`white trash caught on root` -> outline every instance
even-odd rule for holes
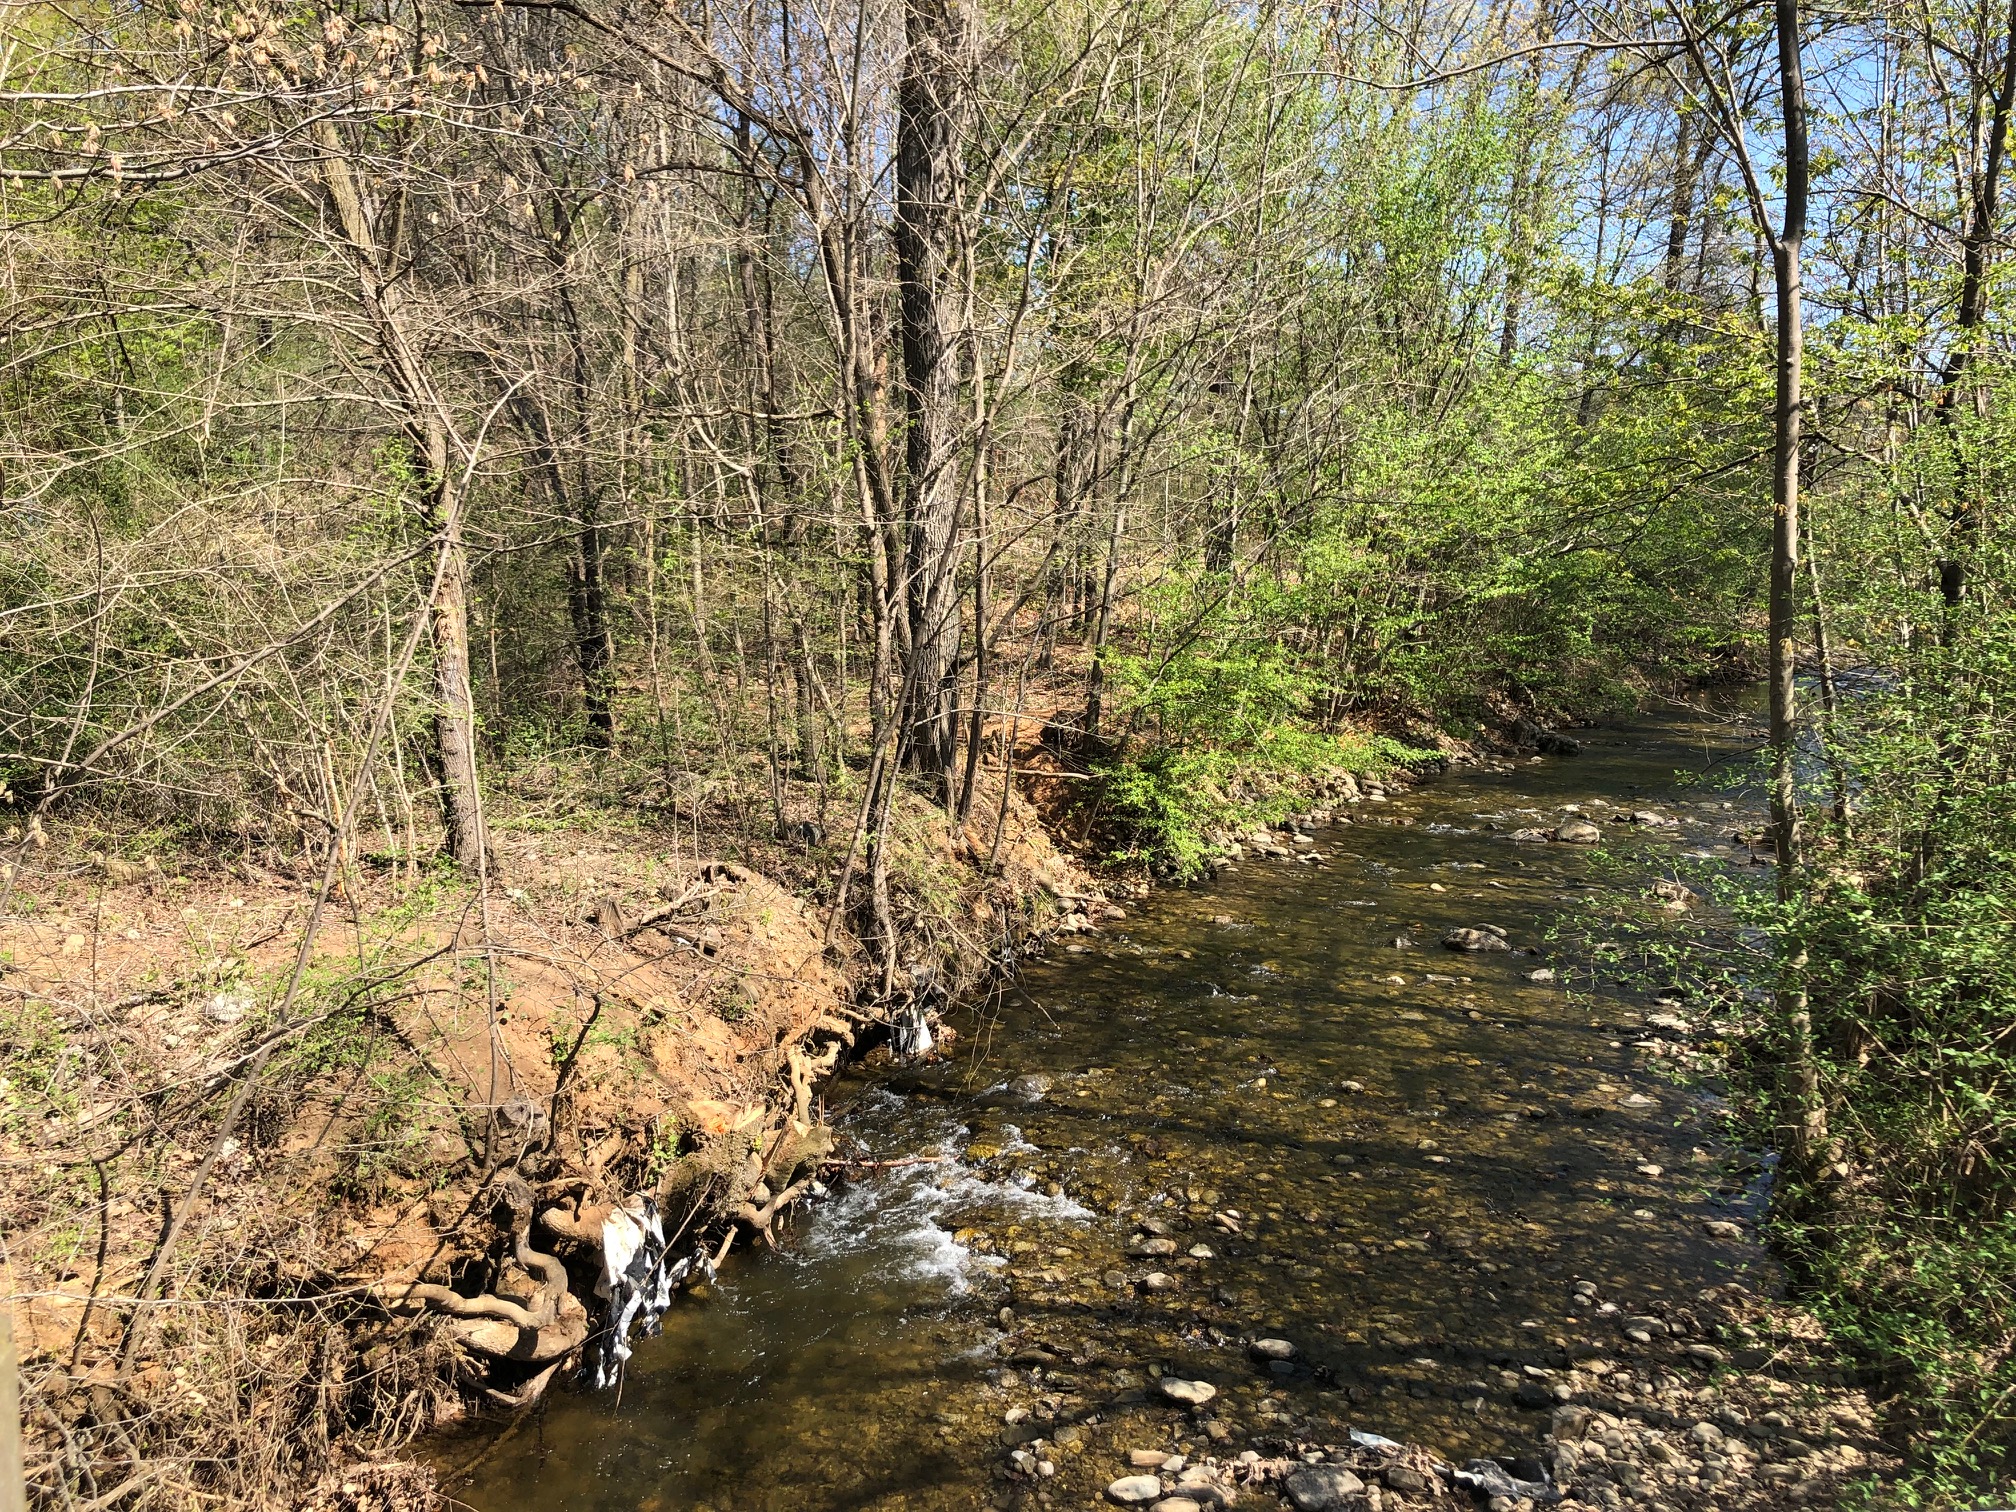
[[[594,1290],[606,1305],[603,1327],[591,1344],[587,1372],[592,1387],[602,1390],[614,1384],[633,1352],[628,1338],[633,1327],[640,1327],[644,1337],[655,1336],[678,1285],[696,1272],[710,1282],[716,1273],[713,1258],[703,1246],[669,1266],[666,1262],[667,1246],[657,1205],[648,1194],[639,1193],[610,1213],[601,1230],[602,1269]]]

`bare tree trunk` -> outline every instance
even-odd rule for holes
[[[950,338],[955,288],[950,265],[955,245],[957,177],[963,109],[965,50],[961,12],[948,0],[905,0],[905,63],[899,90],[895,229],[907,422],[905,441],[905,594],[912,666],[904,679],[902,749],[904,762],[941,784],[949,807],[957,743],[955,712],[962,615],[957,593],[961,496],[954,460],[958,423],[958,372]]]
[[[462,866],[476,867],[484,865],[486,846],[477,781],[474,701],[470,671],[466,560],[446,431],[438,425],[429,425],[425,442],[430,479],[426,522],[441,538],[441,584],[431,609],[436,701],[434,723],[444,785],[443,805],[451,856]]]
[[[1794,901],[1801,855],[1796,786],[1796,632],[1803,391],[1802,252],[1810,181],[1798,0],[1777,0],[1776,16],[1784,132],[1784,216],[1772,246],[1777,302],[1773,528],[1768,603],[1770,809],[1777,850],[1777,893],[1782,904]],[[1785,943],[1777,991],[1778,1006],[1790,1042],[1785,1067],[1786,1157],[1807,1174],[1815,1173],[1826,1138],[1826,1114],[1820,1098],[1809,1002],[1803,979],[1807,955],[1796,939]]]
[[[1088,748],[1098,739],[1103,710],[1106,658],[1114,593],[1119,566],[1119,550],[1124,529],[1126,506],[1124,500],[1114,503],[1109,533],[1104,571],[1095,611],[1085,714],[1085,738]]]
[[[2012,0],[2005,26],[2001,67],[1990,102],[1990,116],[1981,163],[1967,185],[1968,217],[1962,236],[1962,277],[1954,334],[1941,369],[1934,411],[1948,439],[1954,473],[1953,493],[1948,512],[1952,532],[1946,557],[1938,564],[1944,612],[1943,640],[1950,643],[1956,631],[1955,616],[1966,595],[1970,547],[1980,528],[1985,503],[1967,480],[1964,447],[1957,422],[1958,408],[1974,351],[1990,309],[1989,261],[1994,242],[2000,178],[2006,156],[2011,111],[2016,104],[2016,0]]]
[[[483,865],[486,850],[476,764],[475,715],[470,674],[466,559],[456,503],[449,416],[414,352],[402,319],[408,301],[399,282],[386,276],[386,262],[399,256],[404,217],[394,212],[390,228],[377,226],[360,196],[348,157],[334,126],[324,121],[313,134],[323,154],[322,178],[357,271],[359,301],[372,327],[380,361],[402,407],[417,459],[425,473],[423,514],[429,529],[441,535],[441,585],[430,612],[434,655],[436,752],[440,766],[444,822],[450,854],[460,865]]]
[[[614,638],[607,593],[606,541],[601,519],[600,489],[595,474],[590,361],[582,319],[570,293],[563,284],[559,301],[569,339],[569,378],[578,443],[574,548],[569,561],[571,611],[590,744],[609,750],[616,744],[611,691]]]
[[[1816,547],[1813,514],[1808,511],[1805,520],[1805,564],[1819,680],[1823,747],[1833,790],[1833,816],[1836,826],[1845,833],[1850,825],[1849,783],[1838,740],[1838,708],[1837,685]]]
[[[1712,133],[1703,133],[1701,143],[1694,142],[1694,116],[1682,109],[1678,114],[1677,134],[1674,150],[1675,172],[1662,277],[1665,288],[1670,292],[1677,292],[1681,286],[1692,219],[1695,186],[1705,152],[1715,141]]]

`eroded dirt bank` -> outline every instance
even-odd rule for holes
[[[7,1035],[3,1275],[23,1361],[31,1488],[50,1505],[378,1505],[431,1496],[426,1471],[375,1461],[469,1413],[520,1410],[576,1365],[592,1369],[606,1314],[605,1235],[618,1208],[664,1235],[646,1292],[703,1276],[739,1242],[763,1242],[777,1216],[809,1191],[833,1158],[817,1090],[831,1069],[908,1006],[931,1009],[1003,943],[1092,926],[1103,897],[1018,796],[1002,807],[1001,839],[916,823],[903,859],[904,991],[881,1001],[847,915],[807,902],[806,881],[836,860],[811,840],[757,848],[768,871],[720,856],[749,848],[647,806],[617,822],[551,824],[508,810],[496,824],[491,887],[368,853],[341,857],[325,894],[319,867],[107,854],[105,835],[16,826],[0,947],[0,1017]]]

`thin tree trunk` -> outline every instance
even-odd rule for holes
[[[1807,212],[1809,165],[1798,0],[1777,0],[1776,13],[1785,148],[1784,219],[1772,246],[1777,302],[1773,525],[1768,608],[1769,666],[1770,809],[1777,850],[1777,893],[1781,904],[1794,902],[1801,851],[1796,786],[1796,629],[1802,423],[1803,330],[1801,257]],[[1784,944],[1776,1000],[1789,1039],[1784,1088],[1787,1120],[1784,1154],[1802,1173],[1815,1174],[1826,1138],[1826,1116],[1820,1097],[1810,1009],[1803,978],[1808,956],[1795,938]]]
[[[937,781],[949,808],[957,743],[956,711],[961,615],[956,583],[961,495],[954,463],[959,384],[950,331],[955,286],[950,265],[955,245],[957,172],[961,143],[964,52],[962,12],[948,0],[905,0],[905,64],[899,90],[895,229],[907,422],[905,441],[905,590],[911,666],[904,680],[902,754],[907,764]]]
[[[400,402],[424,481],[422,512],[426,525],[442,539],[441,585],[429,611],[434,655],[436,753],[440,767],[444,826],[450,854],[461,866],[482,866],[486,850],[476,763],[475,716],[470,669],[467,574],[446,410],[415,355],[402,319],[407,301],[399,281],[386,277],[386,261],[395,257],[403,232],[399,215],[386,230],[375,225],[359,193],[346,151],[333,124],[323,121],[313,135],[323,154],[322,179],[356,267],[360,305],[371,325],[380,362]]]
[[[1968,481],[1965,449],[1958,422],[1959,402],[1990,306],[1989,268],[2012,106],[2016,106],[2016,0],[2011,0],[2005,30],[2001,71],[1991,98],[1990,116],[1980,169],[1968,185],[1968,219],[1962,235],[1962,279],[1956,315],[1956,330],[1942,367],[1933,410],[1948,440],[1954,477],[1948,519],[1951,532],[1947,554],[1938,566],[1944,612],[1941,640],[1950,644],[1956,632],[1956,614],[1966,596],[1972,543],[1979,533],[1985,503]]]
[[[1675,172],[1663,269],[1663,283],[1668,292],[1677,292],[1681,286],[1692,218],[1695,185],[1706,151],[1714,143],[1713,133],[1704,133],[1698,146],[1694,141],[1694,116],[1684,109],[1678,113],[1677,137],[1674,152]]]
[[[1085,714],[1085,738],[1088,746],[1097,741],[1102,718],[1107,651],[1113,600],[1119,566],[1119,549],[1124,528],[1126,509],[1124,502],[1115,502],[1107,546],[1105,567],[1095,611]]]
[[[431,609],[436,701],[434,722],[444,784],[443,804],[451,856],[464,867],[483,866],[486,848],[476,764],[475,714],[470,666],[466,556],[454,493],[455,485],[445,429],[431,424],[426,442],[431,480],[427,510],[429,527],[440,536],[442,553],[441,586]]]
[[[1812,513],[1808,512],[1805,521],[1805,565],[1819,678],[1823,749],[1828,764],[1834,799],[1833,816],[1836,824],[1845,834],[1849,825],[1849,785],[1837,738],[1838,697],[1836,679],[1818,564]]]

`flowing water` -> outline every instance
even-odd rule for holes
[[[620,1395],[562,1394],[491,1447],[453,1492],[481,1512],[1091,1506],[1135,1446],[1239,1449],[1271,1437],[1337,1442],[1350,1425],[1460,1456],[1528,1447],[1545,1422],[1545,1373],[1601,1348],[1617,1322],[1573,1295],[1581,1279],[1623,1310],[1767,1269],[1745,1240],[1709,1237],[1704,1221],[1742,1215],[1753,1195],[1740,1161],[1719,1145],[1713,1099],[1673,1083],[1644,1045],[1656,1004],[1592,980],[1547,943],[1608,864],[1578,846],[1510,841],[1511,829],[1557,824],[1570,804],[1605,822],[1607,853],[1643,881],[1685,854],[1748,861],[1729,833],[1755,820],[1743,798],[1677,776],[1724,766],[1747,733],[1727,721],[1681,715],[1627,732],[1594,734],[1582,756],[1441,777],[1315,830],[1320,863],[1248,859],[1213,884],[1159,893],[1100,934],[1029,965],[1006,997],[951,1020],[961,1032],[946,1059],[918,1069],[865,1068],[832,1089],[837,1122],[876,1159],[919,1161],[865,1174],[800,1219],[777,1253],[733,1258],[710,1293],[675,1304],[661,1338],[640,1342]],[[1439,947],[1448,929],[1502,927],[1515,951],[1462,955]],[[1209,1405],[1188,1412],[1152,1394],[1163,1372],[1217,1386]],[[1256,1362],[1247,1346],[1261,1336],[1292,1341],[1293,1363]],[[1011,1474],[1016,1449],[1056,1466],[1048,1479]],[[1678,826],[1612,824],[1619,810],[1655,810]],[[1529,979],[1550,963],[1565,982]]]

